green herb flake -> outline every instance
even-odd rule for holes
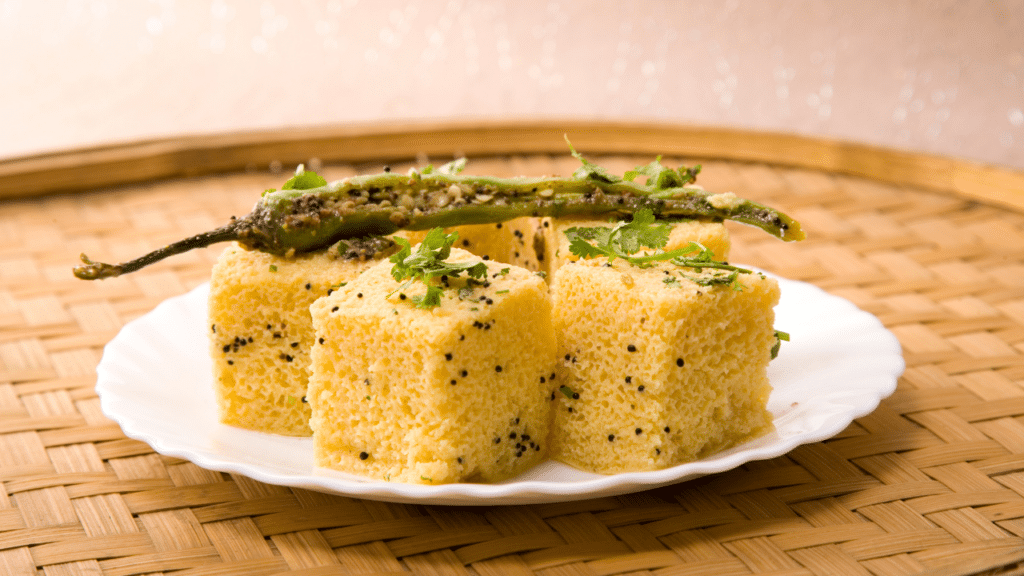
[[[593,163],[588,160],[575,150],[567,136],[564,136],[573,157],[580,161],[582,166],[574,172],[573,177],[582,180],[591,180],[606,183],[611,183],[620,182],[621,179],[610,174],[605,168]]]
[[[661,249],[667,244],[671,229],[667,224],[657,223],[652,211],[646,208],[636,211],[631,222],[620,222],[613,227],[569,228],[565,233],[570,242],[570,251],[581,258],[605,257],[610,262],[618,258],[640,268],[650,267],[654,262],[669,261],[677,266],[694,269],[696,275],[685,274],[681,276],[702,286],[727,285],[740,292],[744,288],[738,281],[738,274],[748,274],[753,272],[715,260],[713,252],[698,242],[690,241],[686,247],[665,252]],[[651,253],[633,256],[643,248],[654,249]],[[705,269],[720,270],[724,273],[703,274]],[[665,285],[672,285],[672,280],[664,279]]]
[[[681,166],[677,169],[668,168],[660,163],[662,156],[658,156],[655,160],[645,166],[639,166],[625,173],[624,180],[633,182],[639,175],[647,177],[646,185],[656,190],[662,190],[683,187],[696,181],[697,176],[701,170],[700,164],[693,167]]]
[[[651,209],[643,208],[635,212],[631,221],[621,222],[610,228],[601,226],[585,228],[575,227],[568,229],[565,233],[570,242],[570,253],[582,258],[606,257],[610,262],[620,258],[638,267],[649,267],[652,262],[668,260],[686,255],[698,250],[699,244],[693,243],[685,248],[666,252],[660,250],[667,244],[671,229],[669,225],[657,222]],[[644,248],[655,249],[655,253],[639,256],[632,256]]]
[[[509,293],[509,290],[507,289],[503,290],[496,291],[496,294],[505,294]]]
[[[300,164],[297,169],[294,176],[283,184],[282,190],[306,190],[318,188],[327,185],[327,181],[322,177],[316,173],[311,171],[305,171],[304,166]]]
[[[776,341],[771,350],[771,359],[776,359],[781,348],[782,341],[790,342],[790,334],[775,329],[774,334]]]
[[[415,281],[420,281],[428,286],[425,295],[412,297],[411,301],[419,308],[429,308],[440,306],[443,289],[432,284],[431,280],[444,276],[452,278],[460,276],[464,272],[472,279],[485,278],[487,271],[486,265],[481,261],[447,262],[451,249],[458,237],[457,233],[447,234],[440,228],[433,228],[426,236],[414,252],[408,240],[397,236],[392,239],[400,246],[400,250],[389,258],[394,265],[390,273],[397,282],[406,282],[387,296],[389,297],[396,292],[403,290]]]
[[[278,271],[278,267],[275,265],[271,264],[269,267],[270,272],[276,272]]]
[[[508,267],[501,269],[499,272],[500,275],[504,276],[509,274],[510,272],[510,268]]]
[[[459,174],[465,167],[468,160],[464,157],[463,157],[447,163],[437,168],[437,173],[451,175]]]
[[[572,399],[574,392],[572,389],[567,386],[562,385],[559,389],[560,392],[565,396],[570,399]]]

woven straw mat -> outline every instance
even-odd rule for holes
[[[262,189],[279,185],[287,175],[253,172],[0,203],[0,575],[273,574],[304,576],[335,574],[747,575],[1021,574],[1024,555],[1024,215],[938,193],[811,171],[705,160],[702,185],[775,205],[802,221],[810,236],[804,243],[782,243],[753,228],[733,224],[734,260],[815,284],[878,316],[901,341],[908,367],[895,394],[833,439],[801,447],[785,456],[665,488],[620,497],[533,506],[452,507],[381,503],[269,485],[157,454],[146,444],[125,438],[117,425],[103,417],[93,388],[102,348],[126,322],[207,280],[219,247],[182,255],[123,278],[91,283],[74,279],[69,271],[81,251],[108,262],[127,259],[248,212]],[[571,173],[578,164],[566,155],[472,159],[469,172],[501,175]],[[378,165],[325,166],[330,179],[382,168]],[[596,159],[618,173],[650,158],[606,157]]]

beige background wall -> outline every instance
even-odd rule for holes
[[[78,0],[58,1],[0,0],[0,158],[77,146],[171,135],[385,120],[473,117],[631,119],[736,127],[814,135],[958,157],[1024,169],[1024,0],[959,2],[911,0],[775,1],[520,2],[320,0]]]

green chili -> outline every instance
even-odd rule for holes
[[[644,184],[582,169],[571,177],[526,177],[502,178],[456,174],[465,160],[436,169],[412,170],[406,174],[388,172],[348,178],[330,183],[300,168],[282,190],[265,192],[251,213],[215,229],[173,243],[134,260],[115,265],[94,262],[82,253],[82,265],[73,269],[76,277],[89,280],[119,276],[139,269],[170,256],[225,241],[236,241],[249,248],[287,257],[326,249],[344,240],[386,235],[401,230],[422,230],[471,224],[497,223],[521,217],[574,217],[621,218],[648,207],[658,219],[686,218],[719,221],[727,219],[753,225],[787,242],[805,238],[798,222],[773,209],[751,201],[712,202],[713,193],[686,185],[671,187]],[[311,183],[317,187],[298,189]]]

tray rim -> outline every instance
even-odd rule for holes
[[[149,181],[267,168],[274,160],[287,167],[317,158],[326,163],[408,159],[423,154],[430,156],[477,156],[536,153],[566,154],[563,134],[569,134],[576,148],[590,154],[655,154],[760,163],[825,171],[948,193],[1024,212],[1024,171],[961,159],[812,136],[721,127],[635,121],[524,118],[520,119],[472,119],[359,123],[173,136],[69,149],[0,160],[0,199],[85,191]]]

